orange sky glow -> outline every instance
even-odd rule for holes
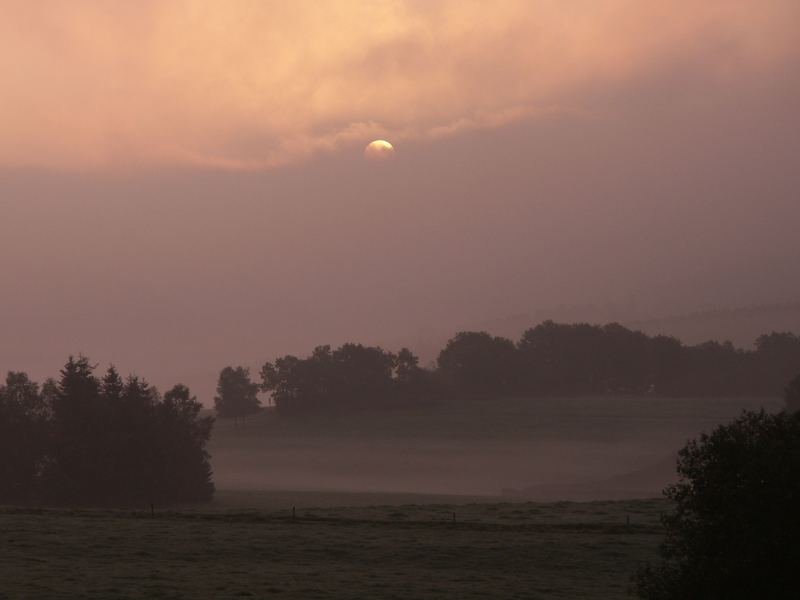
[[[312,2],[149,0],[127,3],[103,1],[4,0],[0,24],[0,69],[4,86],[0,102],[0,166],[66,169],[187,165],[227,169],[259,169],[295,163],[318,153],[333,152],[382,137],[397,143],[437,139],[472,129],[490,128],[561,112],[591,115],[594,106],[585,94],[598,85],[615,84],[662,69],[674,60],[700,61],[703,75],[714,80],[778,68],[798,52],[795,29],[800,11],[795,0],[724,0],[661,2],[626,0],[500,0],[490,3],[466,0],[378,0],[370,2],[319,0]]]

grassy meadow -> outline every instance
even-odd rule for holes
[[[430,499],[379,495],[276,494],[222,494],[212,506],[178,511],[142,511],[1,509],[0,518],[3,554],[0,564],[0,598],[355,598],[571,598],[626,598],[630,575],[642,561],[652,558],[661,535],[658,516],[669,507],[662,500],[580,503],[458,503],[453,497],[434,504],[377,505],[372,502]],[[346,499],[348,508],[328,505]],[[296,506],[294,519],[288,503]]]

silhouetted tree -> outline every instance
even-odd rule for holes
[[[367,406],[388,398],[393,394],[392,377],[396,357],[378,347],[370,347],[359,344],[346,343],[332,353],[330,388],[329,392],[337,401],[355,406]]]
[[[612,323],[603,326],[601,332],[600,355],[597,360],[601,366],[600,371],[601,391],[606,392],[636,393],[641,394],[654,385],[653,381],[654,377],[650,363],[651,340],[643,332],[633,331],[617,323]]]
[[[224,417],[243,418],[259,411],[260,403],[257,394],[260,386],[250,380],[249,369],[242,367],[225,367],[219,375],[217,387],[217,395],[214,399],[215,407],[218,416]]]
[[[394,383],[400,396],[407,401],[416,402],[429,401],[438,395],[439,391],[432,373],[428,370],[420,367],[418,358],[408,348],[402,348],[395,357],[394,370]]]
[[[0,502],[21,502],[42,501],[63,504],[124,505],[145,503],[207,500],[214,491],[206,447],[213,420],[199,415],[201,407],[184,386],[175,386],[162,401],[156,389],[137,377],[122,379],[112,366],[100,380],[93,374],[94,368],[85,357],[70,357],[57,383],[49,379],[41,389],[21,373],[9,373],[4,386],[0,386]]]
[[[800,373],[790,381],[785,390],[784,394],[784,398],[786,405],[786,410],[792,412],[800,411]]]
[[[651,387],[647,389],[661,395],[679,395],[682,391],[679,387],[679,378],[686,368],[687,364],[686,350],[680,341],[673,337],[659,335],[650,339],[648,351],[648,368],[649,374],[648,381]]]
[[[429,397],[432,389],[430,372],[418,367],[418,359],[407,349],[402,349],[397,356],[378,347],[370,347],[359,344],[345,344],[335,350],[328,346],[318,346],[308,358],[285,356],[263,366],[261,372],[263,390],[270,393],[279,412],[331,411],[386,406],[417,401]]]
[[[721,342],[709,341],[686,348],[686,364],[677,387],[683,394],[716,396],[721,395],[748,395],[759,392],[754,384],[758,381],[748,361],[748,355],[743,351],[736,349],[730,341]]]
[[[663,518],[668,533],[660,551],[662,562],[644,567],[636,576],[636,586],[639,597],[656,600],[698,598],[708,599],[797,598],[797,566],[800,562],[800,547],[796,544],[800,533],[800,512],[797,505],[800,487],[800,413],[782,413],[771,415],[762,411],[758,413],[747,412],[730,424],[721,426],[687,445],[679,454],[678,466],[679,482],[667,488],[665,495],[676,503],[675,511]]]
[[[518,345],[525,371],[523,378],[530,392],[563,394],[598,393],[613,391],[629,391],[633,388],[641,388],[644,368],[642,347],[645,336],[629,330],[615,323],[601,327],[584,323],[572,324],[559,324],[547,321],[525,332]]]
[[[26,502],[32,499],[35,493],[39,474],[45,457],[46,445],[48,408],[37,384],[31,381],[25,373],[17,372],[9,372],[5,380],[5,385],[0,386],[0,503]]]
[[[278,358],[274,363],[265,363],[261,369],[262,389],[270,394],[277,410],[282,413],[327,410],[342,408],[341,399],[338,395],[337,378],[331,346],[326,345],[316,347],[310,356],[304,359],[290,355]]]
[[[157,405],[156,410],[158,427],[156,447],[158,451],[155,457],[158,468],[154,476],[155,486],[155,499],[159,501],[200,501],[209,500],[214,492],[211,467],[206,445],[210,437],[214,421],[213,416],[200,417],[202,405],[191,393],[188,387],[178,384],[164,394],[163,401]]]
[[[123,395],[125,388],[125,384],[115,367],[111,365],[101,380],[100,391],[101,395],[105,401],[114,405],[119,405],[122,401]]]
[[[420,370],[418,357],[413,354],[408,348],[402,348],[395,358],[395,378],[400,382],[404,383],[412,380]]]
[[[502,394],[514,391],[519,368],[518,352],[513,342],[505,338],[492,336],[485,332],[459,332],[456,336],[448,341],[446,346],[440,353],[437,359],[438,367],[444,377],[462,392],[484,394]]]
[[[587,393],[604,391],[604,362],[607,358],[604,352],[604,337],[601,328],[587,324],[558,324],[551,321],[546,321],[533,328],[525,331],[518,345],[523,372],[520,377],[527,391],[535,393]]]
[[[787,381],[800,371],[800,336],[786,332],[773,332],[758,337],[755,343],[756,350],[752,357],[750,368],[751,379],[760,382],[769,382],[769,387],[764,386],[763,393],[778,395],[783,391],[780,386],[781,382]]]
[[[661,335],[652,337],[616,323],[601,326],[584,323],[562,324],[546,321],[526,331],[516,346],[509,340],[482,332],[461,332],[451,339],[438,356],[436,372],[419,368],[417,358],[405,348],[396,355],[358,344],[346,344],[333,351],[330,346],[318,346],[308,358],[285,356],[261,367],[262,390],[270,393],[279,411],[334,410],[344,407],[389,405],[396,401],[408,402],[437,397],[445,390],[458,395],[551,394],[603,394],[608,393],[722,396],[770,395],[775,393],[774,376],[800,370],[800,338],[792,334],[776,333],[758,338],[756,350],[748,351],[735,348],[732,343],[711,341],[686,347],[677,339]]]
[[[93,373],[94,368],[86,357],[70,357],[63,369],[55,391],[52,407],[53,414],[52,427],[53,433],[44,472],[45,495],[50,499],[68,503],[94,499],[105,484],[113,466],[107,464],[109,455],[103,439],[108,436],[107,419],[101,402],[100,383]]]

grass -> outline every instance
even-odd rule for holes
[[[377,497],[352,495],[349,507],[332,506],[341,496],[305,494],[223,494],[209,507],[157,512],[153,517],[146,511],[0,509],[0,598],[359,598],[625,598],[631,574],[641,562],[653,558],[662,533],[657,517],[669,507],[663,500],[578,503],[457,503],[451,497],[440,503],[379,505],[368,504]],[[395,501],[414,498],[383,497]]]

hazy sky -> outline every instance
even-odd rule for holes
[[[97,361],[140,372],[161,386],[184,380],[209,402],[216,373],[229,362],[255,366],[277,355],[350,339],[392,345],[561,304],[629,306],[638,316],[800,299],[800,114],[800,43],[796,32],[800,9],[797,0],[737,1],[564,0],[305,2],[163,0],[115,1],[0,0],[0,369],[25,369],[38,378],[54,373],[69,353],[84,352]],[[362,147],[379,136],[395,143],[396,159],[385,164],[363,161]]]

